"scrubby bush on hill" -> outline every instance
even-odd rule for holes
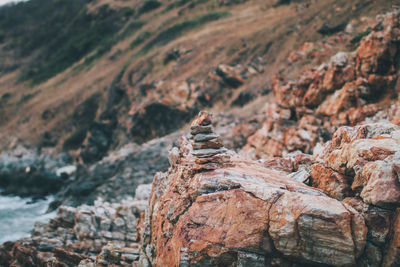
[[[172,41],[181,36],[184,32],[201,26],[209,22],[217,20],[227,16],[231,13],[228,12],[220,11],[214,11],[216,12],[211,12],[197,17],[191,20],[187,20],[182,22],[177,23],[170,27],[162,31],[144,46],[139,53],[145,53],[155,46],[158,45],[163,45],[168,43]]]
[[[40,83],[61,72],[101,45],[96,54],[102,54],[110,48],[109,38],[114,35],[122,28],[132,12],[126,9],[112,10],[106,4],[93,13],[88,13],[86,6],[89,0],[32,0],[0,8],[0,31],[5,33],[3,39],[6,49],[18,51],[20,57],[26,57],[35,54],[23,71],[21,76],[21,80],[29,80],[34,84]]]

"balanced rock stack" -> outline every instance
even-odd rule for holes
[[[193,122],[191,126],[191,142],[193,149],[191,153],[194,156],[198,158],[207,158],[215,156],[219,154],[226,153],[227,149],[223,147],[223,144],[218,134],[213,132],[212,123],[212,114],[205,111],[201,111],[198,116]]]

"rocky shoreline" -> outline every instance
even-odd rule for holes
[[[116,204],[96,200],[93,206],[82,205],[75,208],[62,206],[58,210],[58,216],[47,224],[36,224],[31,237],[15,242],[8,242],[0,247],[0,264],[7,266],[23,265],[28,266],[212,266],[298,266],[302,264],[320,266],[328,265],[341,266],[397,266],[400,258],[399,249],[400,189],[397,171],[399,164],[397,155],[400,151],[400,127],[387,122],[353,127],[342,127],[335,132],[332,141],[326,143],[322,150],[311,158],[304,154],[297,154],[296,159],[286,158],[287,168],[282,168],[282,158],[276,158],[266,162],[247,160],[229,149],[220,154],[199,157],[194,154],[193,142],[183,136],[179,148],[171,149],[169,159],[171,165],[168,172],[156,174],[152,185],[139,185],[134,199],[127,199]],[[313,188],[292,177],[300,170],[309,170]],[[349,172],[350,168],[359,170],[352,178]]]
[[[76,172],[62,175],[60,169],[71,164],[69,159],[62,157],[51,159],[26,150],[0,155],[0,184],[12,193],[17,193],[9,177],[17,174],[14,185],[26,182],[17,194],[32,196],[56,193],[51,209],[58,209],[58,215],[47,224],[36,224],[31,237],[14,242],[7,242],[0,246],[0,266],[262,266],[378,266],[389,267],[400,266],[400,144],[399,109],[398,99],[400,64],[400,11],[394,11],[378,17],[369,34],[361,40],[354,53],[335,53],[328,62],[305,72],[295,80],[289,81],[278,75],[273,84],[273,98],[264,108],[258,121],[250,120],[236,124],[233,119],[219,115],[213,117],[210,112],[201,112],[188,127],[188,132],[178,131],[142,144],[128,144],[110,153],[100,161],[76,168]],[[31,187],[30,178],[33,184],[46,183],[49,187]],[[233,71],[228,68],[220,68],[219,73]],[[385,108],[384,104],[394,99],[389,108]],[[288,60],[298,60],[293,56]]]
[[[49,224],[36,223],[31,237],[14,242],[6,242],[0,249],[0,266],[12,266],[20,264],[24,266],[106,266],[114,264],[121,266],[129,266],[139,258],[139,246],[140,236],[137,230],[144,215],[144,211],[147,205],[151,185],[140,185],[135,199],[126,199],[118,203],[110,203],[99,200],[95,202],[93,206],[82,205],[75,208],[64,206],[59,207],[57,217],[50,220]]]

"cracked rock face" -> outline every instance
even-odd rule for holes
[[[261,128],[248,138],[248,142],[243,149],[247,156],[258,159],[267,156],[281,156],[299,150],[305,153],[311,153],[317,142],[326,142],[331,138],[331,134],[339,127],[345,125],[355,125],[376,114],[383,109],[380,101],[385,98],[397,98],[398,85],[396,85],[399,75],[399,66],[396,62],[399,54],[400,26],[400,12],[397,10],[381,16],[369,35],[362,39],[358,48],[352,53],[340,52],[332,57],[330,61],[310,70],[303,72],[297,79],[291,80],[277,75],[272,85],[274,100],[266,104],[265,109],[266,119]],[[399,121],[399,114],[393,120]]]
[[[313,185],[319,188],[329,195],[340,200],[347,196],[354,196],[359,195],[363,200],[366,203],[386,208],[392,208],[400,205],[400,186],[398,173],[400,170],[400,128],[393,124],[386,122],[381,123],[367,124],[354,127],[341,127],[335,132],[332,140],[325,145],[325,149],[323,153],[319,155],[315,155],[320,163],[314,164],[312,168]]]
[[[182,139],[181,148],[175,159],[176,164],[170,168],[168,173],[159,173],[154,180],[148,209],[146,213],[140,262],[143,266],[149,265],[156,266],[290,266],[297,264],[322,264],[340,266],[355,266],[365,249],[367,237],[367,228],[361,213],[350,205],[341,202],[326,195],[317,189],[305,185],[294,180],[282,172],[272,170],[257,162],[249,161],[231,153],[229,159],[210,170],[196,168],[196,158],[191,155],[187,139]]]

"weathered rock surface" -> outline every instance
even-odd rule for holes
[[[364,251],[368,230],[360,213],[350,206],[332,198],[319,191],[294,180],[283,173],[266,168],[261,164],[232,155],[228,161],[219,164],[217,168],[211,171],[197,170],[193,159],[185,148],[187,140],[182,139],[180,154],[177,164],[164,174],[160,173],[155,176],[149,206],[146,215],[140,264],[150,264],[154,266],[218,266],[279,266],[283,262],[287,263],[322,264],[341,266],[355,265]]]
[[[289,81],[278,75],[272,85],[274,96],[274,104],[267,104],[264,111],[267,118],[262,127],[253,135],[249,137],[248,142],[243,151],[244,154],[253,158],[258,158],[268,156],[280,156],[298,150],[310,154],[317,143],[328,141],[333,133],[339,126],[348,125],[353,126],[378,113],[384,107],[388,107],[388,99],[397,97],[396,92],[399,69],[397,63],[399,50],[400,30],[399,18],[400,14],[398,10],[379,16],[369,35],[361,40],[359,47],[353,52],[340,52],[332,56],[330,60],[316,68],[307,70],[296,80]]]
[[[390,239],[383,261],[383,266],[399,266],[400,264],[400,209],[398,208],[395,215],[394,221],[392,225],[392,229]]]
[[[387,122],[371,123],[350,127],[365,120],[378,121],[383,117],[398,124],[400,120],[399,104],[394,105],[389,112],[380,111],[398,92],[399,12],[395,11],[379,18],[377,23],[355,52],[340,52],[332,56],[327,63],[306,72],[297,81],[287,81],[278,76],[273,85],[275,100],[265,106],[263,124],[259,128],[259,120],[237,122],[228,117],[226,121],[233,124],[225,135],[231,136],[229,147],[240,148],[247,142],[240,156],[225,148],[220,136],[214,133],[212,117],[203,111],[190,127],[191,138],[181,138],[180,149],[173,147],[168,156],[170,167],[168,172],[155,174],[152,187],[140,183],[151,181],[154,170],[167,169],[167,153],[177,133],[144,144],[149,139],[167,134],[182,126],[200,106],[206,106],[222,98],[211,86],[201,90],[189,81],[184,81],[165,91],[162,82],[150,88],[159,92],[160,97],[150,98],[130,110],[131,121],[126,125],[133,140],[143,145],[128,145],[86,169],[78,169],[76,180],[59,195],[57,205],[62,203],[79,207],[59,207],[59,216],[48,224],[37,224],[30,238],[0,246],[0,266],[239,266],[400,266],[400,127]],[[220,90],[240,87],[246,79],[239,67],[220,65],[209,79],[217,81]],[[306,44],[301,49],[302,54],[292,53],[289,59],[293,64],[302,56],[317,56],[313,44]],[[91,143],[99,142],[100,146],[87,144],[86,152],[110,145],[108,138],[99,134]],[[106,200],[121,200],[120,205],[93,200],[98,196],[105,196]],[[128,195],[135,195],[135,200],[123,201]],[[330,51],[318,56],[327,59]],[[107,149],[102,149],[101,158],[105,155]],[[254,161],[244,156],[262,159]],[[327,50],[336,51],[327,45]],[[89,206],[80,203],[95,204]]]
[[[321,189],[326,193],[331,196],[338,199],[342,199],[346,196],[355,195],[359,195],[365,203],[371,204],[383,207],[395,207],[400,205],[400,187],[398,175],[398,169],[400,157],[400,128],[393,124],[387,122],[385,123],[379,123],[362,125],[354,127],[341,127],[335,133],[332,140],[325,145],[324,151],[320,154],[316,154],[317,161],[320,161],[323,165],[318,163],[313,165],[312,169],[313,185]]]

